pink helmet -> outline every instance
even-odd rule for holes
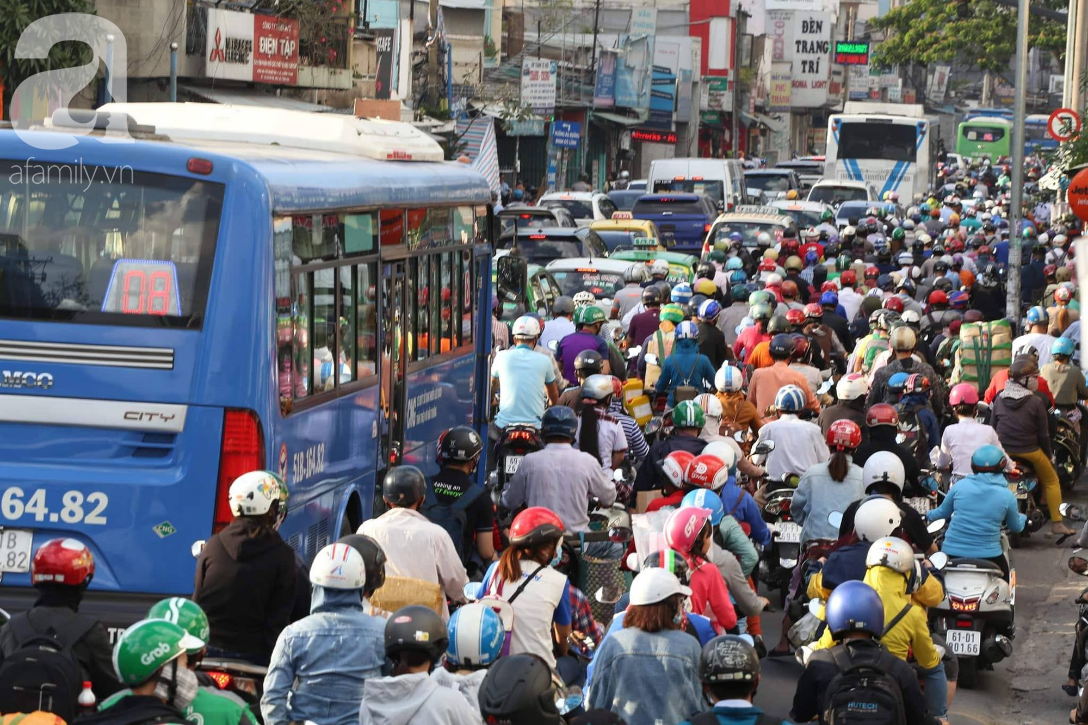
[[[968,383],[961,383],[952,387],[949,393],[949,404],[954,407],[962,405],[976,405],[979,401],[979,396],[977,387]]]
[[[709,525],[711,514],[711,510],[690,506],[678,509],[669,516],[665,524],[664,530],[666,542],[671,548],[684,554],[690,554],[704,527]]]

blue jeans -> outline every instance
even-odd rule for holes
[[[947,680],[943,660],[931,669],[918,668],[919,678],[924,685],[924,696],[926,703],[926,709],[931,717],[944,718],[947,712]]]

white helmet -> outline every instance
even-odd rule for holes
[[[258,470],[246,473],[236,478],[229,488],[228,499],[231,512],[235,516],[259,516],[268,513],[275,502],[280,501],[278,524],[286,516],[288,496],[287,486],[279,476],[269,471]]]
[[[541,336],[541,326],[539,321],[533,317],[527,315],[519,317],[515,320],[512,326],[512,337],[535,338]]]
[[[784,282],[782,276],[777,273],[771,273],[767,278],[765,282],[766,286],[770,287],[780,285]]]
[[[772,244],[772,237],[767,231],[757,233],[757,245],[761,247],[770,247]]]
[[[703,393],[698,395],[695,399],[696,404],[702,409],[706,417],[710,417],[720,419],[723,414],[723,408],[721,403],[716,396],[710,393]]]
[[[446,652],[447,661],[459,667],[480,667],[492,664],[501,654],[506,632],[506,624],[502,615],[491,606],[482,602],[472,602],[457,609],[451,617],[448,625],[449,641]],[[506,610],[511,617],[512,627],[512,608]]]
[[[721,392],[737,392],[741,390],[744,384],[743,373],[739,368],[725,361],[716,373],[714,382],[717,390]]]
[[[365,564],[362,555],[352,546],[340,542],[326,546],[318,552],[310,568],[310,581],[314,585],[332,589],[349,590],[362,590],[366,584]]]
[[[596,303],[596,298],[593,293],[586,291],[582,291],[575,294],[573,298],[576,307],[592,305]]]
[[[652,264],[650,268],[651,272],[651,275],[668,275],[670,270],[668,262],[663,259],[657,259]]]
[[[879,483],[889,483],[893,484],[902,492],[905,480],[905,475],[903,463],[896,454],[886,451],[879,451],[868,458],[863,467],[863,484],[866,490],[872,485]]]
[[[932,238],[927,232],[921,232],[915,239],[925,245],[932,243]]]
[[[856,399],[866,395],[868,391],[868,383],[865,375],[858,373],[854,373],[841,377],[836,386],[837,398],[842,401]]]
[[[903,574],[908,574],[915,571],[915,562],[913,549],[910,545],[901,539],[893,537],[883,537],[873,543],[866,557],[866,567],[883,566]]]
[[[895,502],[882,496],[875,496],[867,500],[863,501],[856,511],[854,523],[855,531],[860,540],[868,542],[874,542],[883,537],[891,536],[892,532],[901,525],[902,517],[902,512]]]
[[[637,606],[644,606],[660,603],[672,596],[680,594],[686,597],[691,595],[692,589],[682,585],[677,577],[671,572],[662,568],[649,568],[641,571],[633,580],[630,591],[630,604]]]
[[[721,460],[732,471],[736,464],[738,456],[734,441],[719,440],[709,443],[702,451],[701,455],[711,455]]]

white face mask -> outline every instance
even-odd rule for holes
[[[194,700],[198,692],[199,682],[195,673],[186,668],[178,668],[178,661],[174,659],[163,671],[158,680],[154,694],[158,698],[172,705],[179,711],[184,712]],[[170,696],[171,680],[173,678],[175,691],[172,701]],[[171,670],[171,674],[167,676],[167,669]]]

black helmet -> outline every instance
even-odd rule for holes
[[[704,278],[713,280],[716,274],[716,268],[712,264],[704,262],[705,263],[700,263],[696,269],[696,278]]]
[[[767,331],[769,334],[774,335],[780,333],[787,333],[792,331],[792,327],[786,317],[782,315],[773,315],[768,324]]]
[[[741,637],[734,635],[723,635],[714,638],[703,647],[700,657],[699,668],[699,677],[703,684],[733,683],[738,682],[755,684],[759,680],[760,670],[759,658],[753,646]]]
[[[951,280],[944,276],[941,276],[936,279],[933,284],[933,289],[947,292],[952,290],[953,285]]]
[[[480,455],[483,449],[483,440],[477,431],[467,426],[457,426],[447,430],[440,436],[438,446],[438,458],[440,463],[444,461],[467,462],[476,460]]]
[[[382,486],[382,497],[393,506],[408,507],[421,500],[425,497],[427,489],[427,482],[422,472],[414,466],[408,465],[401,465],[393,468],[385,475]]]
[[[557,405],[548,408],[543,415],[541,421],[541,434],[543,438],[562,437],[574,440],[578,424],[577,417],[571,408]]]
[[[943,260],[939,260],[934,263],[933,268],[934,272],[941,274],[947,273],[949,267],[948,263]]]
[[[643,289],[641,300],[644,305],[648,307],[653,306],[659,306],[661,302],[661,298],[660,293],[656,286],[651,286]]]
[[[789,358],[792,354],[794,350],[794,344],[792,336],[788,334],[777,334],[769,341],[769,351],[772,358],[776,360],[784,360]]]
[[[541,657],[531,654],[516,654],[498,659],[488,670],[478,692],[478,702],[484,722],[506,725],[563,725],[564,721],[556,706],[556,691],[553,685],[550,667]]]
[[[581,372],[586,376],[599,373],[603,366],[603,359],[599,352],[591,349],[586,349],[576,355],[574,362],[574,368],[577,372]]]
[[[373,539],[367,536],[359,534],[350,534],[339,539],[336,543],[346,544],[357,550],[363,558],[366,577],[366,584],[364,588],[364,596],[368,596],[383,585],[386,577],[385,566],[387,558],[381,546]]]
[[[442,619],[433,609],[420,605],[412,605],[401,608],[392,614],[386,624],[384,638],[386,655],[393,660],[398,654],[405,651],[415,651],[425,653],[429,658],[432,666],[440,660],[445,652],[448,642],[447,628]]]
[[[1009,369],[1009,377],[1014,380],[1039,374],[1039,367],[1031,355],[1019,355],[1013,361]]]

